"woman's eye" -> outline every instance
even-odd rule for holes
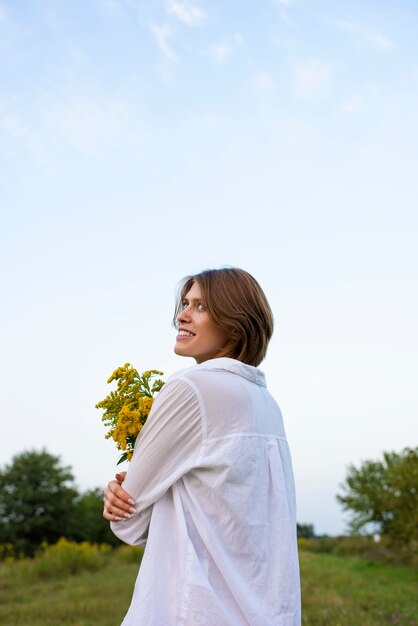
[[[196,303],[195,305],[194,303],[194,308],[199,311],[205,311],[206,309],[205,305],[202,303]],[[188,308],[189,304],[189,302],[185,301],[183,301],[181,305],[181,310]]]

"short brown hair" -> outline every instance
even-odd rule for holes
[[[258,366],[265,356],[269,342],[273,332],[274,321],[272,312],[266,296],[257,281],[247,272],[238,268],[229,267],[225,268],[205,270],[198,274],[185,277],[181,282],[173,322],[177,327],[177,317],[180,312],[184,298],[194,283],[197,282],[202,292],[207,310],[213,321],[220,327],[231,331],[232,336],[236,338],[229,353],[224,355],[254,366]]]

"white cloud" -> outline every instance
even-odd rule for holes
[[[354,34],[358,36],[363,40],[371,44],[380,50],[385,51],[393,50],[395,47],[394,43],[388,38],[382,34],[375,31],[369,30],[359,26],[349,21],[334,19],[327,21],[332,25],[340,29]]]
[[[7,14],[6,9],[4,7],[0,6],[0,23],[6,20]]]
[[[243,48],[245,47],[245,41],[243,36],[241,32],[237,31],[234,35],[234,40],[237,46]]]
[[[115,11],[121,12],[123,9],[123,3],[119,0],[100,0],[101,4],[105,9]]]
[[[228,41],[219,41],[205,48],[201,49],[201,54],[212,59],[215,63],[222,64],[237,50],[240,48],[245,50],[246,42],[241,32],[237,31],[228,38]]]
[[[273,85],[273,81],[270,75],[269,75],[265,73],[260,73],[255,76],[254,81],[254,82],[256,86],[259,90],[264,92],[269,91],[272,89]]]
[[[395,47],[392,41],[387,38],[381,34],[373,32],[368,32],[363,35],[366,39],[379,48],[383,50],[391,50]]]
[[[294,117],[289,117],[273,120],[270,124],[273,131],[279,134],[285,146],[290,149],[299,149],[302,144],[305,148],[308,143],[314,142],[316,136],[313,129],[305,120]]]
[[[353,96],[341,104],[340,111],[346,114],[352,115],[357,113],[364,109],[364,101],[358,96]]]
[[[0,136],[3,131],[2,143],[9,147],[10,154],[19,154],[19,160],[26,157],[39,166],[48,174],[54,173],[57,169],[46,141],[45,134],[42,129],[35,126],[27,121],[25,121],[14,111],[10,111],[3,107],[0,107]]]
[[[298,65],[295,69],[294,92],[297,97],[308,100],[314,101],[318,99],[324,94],[330,83],[330,76],[327,68],[317,60],[311,59],[305,63]]]
[[[32,132],[27,138],[25,144],[26,150],[31,157],[47,174],[52,175],[58,171],[58,167],[49,146],[45,136],[42,132]]]
[[[125,104],[116,100],[101,97],[96,94],[70,94],[53,100],[44,107],[41,112],[44,129],[54,142],[69,146],[82,153],[99,158],[119,148],[124,149],[129,142],[129,138],[135,135],[129,127],[131,118]]]
[[[206,49],[205,54],[211,58],[217,63],[224,63],[228,57],[232,54],[232,49],[230,45],[226,43],[219,42],[219,43],[213,45]]]
[[[149,27],[150,31],[154,37],[160,49],[166,57],[172,61],[177,62],[178,58],[174,52],[169,45],[169,41],[172,35],[171,27],[167,25],[159,25],[151,23]]]
[[[287,9],[292,5],[293,5],[295,0],[276,0],[276,4],[278,5],[278,12],[279,16],[282,20],[284,22],[289,25],[290,23],[291,25],[291,21],[289,18]]]
[[[120,13],[124,13],[126,9],[138,10],[138,3],[134,0],[100,0],[100,3],[104,9],[115,12]]]
[[[169,0],[167,3],[167,12],[173,15],[186,25],[190,27],[196,26],[204,20],[206,16],[204,11],[199,7],[188,2],[173,0]]]
[[[11,102],[0,105],[0,143],[6,147],[6,151],[19,160],[27,161],[40,167],[48,174],[54,173],[60,169],[62,163],[69,157],[73,159],[75,154],[85,156],[97,162],[110,162],[125,154],[129,155],[136,154],[141,146],[141,127],[138,117],[136,96],[131,93],[111,96],[100,89],[96,90],[89,85],[83,87],[79,83],[62,88],[58,93],[43,93],[39,101],[31,101],[31,109],[20,108]]]
[[[14,138],[18,139],[28,134],[28,129],[16,115],[15,113],[11,113],[0,109],[1,122],[0,124],[2,129],[4,130]]]

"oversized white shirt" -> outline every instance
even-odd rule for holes
[[[131,604],[122,626],[300,626],[300,592],[297,550],[295,492],[290,454],[279,407],[267,390],[264,374],[258,369],[230,358],[216,358],[179,372],[169,379],[155,401],[146,424],[139,435],[123,487],[136,500],[136,512],[130,519],[111,523],[112,531],[126,543],[146,546]]]

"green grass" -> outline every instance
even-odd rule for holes
[[[371,562],[358,557],[339,556],[300,551],[303,605],[303,626],[418,626],[418,574],[415,570],[376,562]],[[103,556],[106,562],[99,571],[65,575],[58,578],[37,579],[20,568],[20,563],[0,565],[0,624],[7,626],[119,626],[129,606],[138,568],[137,555],[122,554],[118,557],[116,552],[114,556]]]
[[[12,626],[117,626],[121,623],[130,603],[134,583],[138,570],[138,565],[131,563],[118,563],[93,573],[87,572],[55,580],[48,580],[16,585],[0,580],[0,624]]]
[[[387,625],[404,626],[418,626],[418,573],[415,569],[396,566],[376,561],[368,561],[360,557],[339,556],[300,551],[303,610],[303,626],[383,626]]]

